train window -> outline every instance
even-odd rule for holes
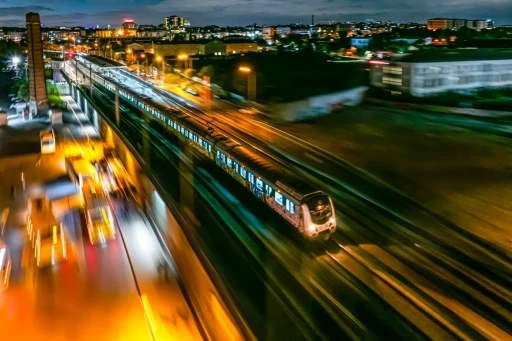
[[[223,163],[226,163],[226,158],[224,154],[221,154],[221,159]]]
[[[203,144],[203,142],[202,138],[200,138],[199,137],[198,142],[202,147]]]
[[[208,150],[211,154],[212,151],[212,147],[211,144],[208,144]]]
[[[249,172],[249,179],[250,183],[253,183],[254,185],[255,178],[253,174]]]
[[[278,192],[275,192],[275,201],[281,205],[283,205],[283,195]]]
[[[245,178],[247,177],[247,172],[245,168],[241,168],[240,172],[242,177]]]
[[[258,189],[263,190],[263,181],[261,179],[257,179],[256,181],[256,185]]]
[[[233,167],[236,172],[239,173],[239,165],[235,162],[233,162]]]
[[[267,185],[266,186],[266,192],[268,196],[271,196],[273,192],[273,188],[271,186]]]
[[[232,167],[232,162],[233,164],[232,159],[228,158],[227,161],[227,165],[230,167]]]
[[[289,200],[287,198],[286,200],[286,208],[290,213],[294,214],[295,212],[295,204]]]

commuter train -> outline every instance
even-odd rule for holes
[[[185,113],[157,102],[146,96],[137,93],[126,86],[118,84],[119,95],[145,113],[150,115],[169,130],[212,161],[256,196],[284,218],[309,240],[321,238],[327,240],[336,229],[336,221],[335,212],[331,198],[326,194],[314,188],[308,183],[300,179],[282,167],[276,162],[250,146],[243,145],[221,133],[217,132],[208,125]],[[96,74],[93,77],[95,81],[110,90],[115,91],[114,81]]]

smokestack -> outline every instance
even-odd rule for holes
[[[314,15],[312,15],[311,18],[311,26],[314,26]]]

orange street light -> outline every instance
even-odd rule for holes
[[[178,56],[178,59],[183,60],[188,58],[188,55],[184,54],[182,54]]]
[[[162,57],[161,56],[157,56],[156,59],[158,61],[162,61]]]
[[[128,53],[132,53],[132,49],[127,49],[126,52]]]
[[[239,67],[239,71],[246,72],[246,73],[250,73],[252,71],[251,68],[242,66],[243,67]]]

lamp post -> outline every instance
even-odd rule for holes
[[[250,67],[242,66],[240,68],[239,66],[239,71],[244,72],[242,73],[247,73],[248,77],[248,82],[247,89],[248,95],[248,100],[251,101],[255,102],[256,100],[256,76],[252,69]]]
[[[137,73],[139,76],[140,72],[139,60],[137,58]],[[145,54],[141,54],[140,57],[144,59],[146,58],[146,55]]]
[[[192,68],[192,59],[189,59],[189,56],[185,54],[180,54],[179,56],[178,54],[178,59],[183,61],[184,69],[191,68]]]
[[[127,64],[128,64],[131,59],[132,58],[127,58],[132,56],[132,51],[133,53],[132,48],[131,50],[130,48],[126,50],[127,56],[126,60]]]
[[[161,61],[162,65],[160,66],[162,67],[161,74],[161,79],[162,87],[164,87],[165,81],[165,59],[163,57],[159,56],[157,56],[156,60],[159,61]]]

